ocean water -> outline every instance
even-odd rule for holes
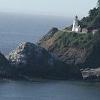
[[[11,50],[15,49],[17,45],[21,42],[30,42],[35,43],[45,34],[53,27],[64,28],[72,23],[72,20],[68,18],[57,17],[43,16],[39,16],[33,15],[35,16],[29,15],[24,15],[10,14],[0,13],[0,50],[3,54],[7,55]]]
[[[31,82],[12,82],[12,81],[10,82],[0,81],[0,100],[100,100],[100,83],[96,83],[80,82],[75,82],[69,81],[71,82],[65,81],[53,81]]]

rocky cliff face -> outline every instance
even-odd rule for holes
[[[34,43],[25,42],[27,43],[23,43],[19,45],[16,49],[9,54],[8,59],[13,66],[15,66],[16,70],[17,73],[19,77],[30,78],[34,78],[34,77],[55,79],[79,79],[81,78],[81,74],[79,69],[72,66],[69,66],[54,58],[56,57],[54,57],[44,49],[40,47],[33,44]]]
[[[99,34],[100,32],[94,35],[90,33],[85,34],[79,33],[70,32],[65,30],[61,30],[59,31],[52,35],[53,36],[45,40],[43,37],[39,42],[38,45],[45,48],[46,49],[50,52],[52,53],[62,61],[68,64],[78,65],[82,68],[92,67],[96,68],[94,67],[99,67],[100,65],[100,38]]]

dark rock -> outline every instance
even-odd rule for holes
[[[0,53],[0,78],[8,78],[12,76],[10,72],[11,72],[11,68],[10,70],[11,67],[8,61],[4,56],[4,55]]]
[[[29,78],[35,78],[33,77],[42,78],[59,79],[81,79],[81,74],[79,68],[67,65],[62,62],[58,60],[52,55],[45,50],[45,49],[35,45],[32,43],[26,42],[28,43],[23,43],[18,46],[15,50],[10,53],[8,59],[13,66],[15,66],[17,72],[20,77]]]
[[[59,31],[58,28],[54,27],[53,28],[49,30],[47,34],[43,36],[43,38],[37,43],[40,45],[42,41],[46,41],[52,37],[55,33]]]

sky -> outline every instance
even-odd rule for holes
[[[77,15],[81,17],[81,16],[85,16],[87,15],[89,10],[94,7],[96,6],[97,0],[0,0],[0,12],[15,13],[28,14],[39,15],[43,15],[58,16],[62,16],[69,17]]]

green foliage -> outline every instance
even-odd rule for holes
[[[94,18],[98,15],[99,11],[98,8],[94,8],[90,10],[89,13],[89,17],[90,21],[94,20]]]
[[[98,6],[100,9],[100,0],[98,0]]]
[[[73,47],[86,48],[88,48],[88,46],[92,45],[93,41],[93,37],[94,39],[93,34],[89,33],[87,34],[83,33],[85,34],[81,33],[79,33],[64,31],[60,31],[56,33],[55,36],[55,42],[56,48],[60,49],[59,48],[61,49],[65,47],[71,47],[69,46]]]
[[[89,11],[89,15],[87,17],[83,17],[80,21],[80,24],[82,28],[87,28],[93,26],[94,19],[95,21],[96,19],[96,18],[99,14],[99,9],[98,8],[94,8]]]
[[[100,26],[100,15],[96,16],[95,18],[92,22],[91,26],[95,28],[98,28],[99,30]]]

